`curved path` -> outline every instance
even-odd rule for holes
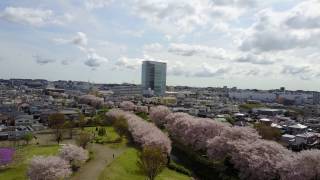
[[[93,159],[92,159],[82,167],[81,167],[75,175],[71,177],[71,180],[98,180],[99,176],[106,166],[112,162],[115,158],[123,152],[122,148],[113,149],[105,145],[95,144],[91,144],[90,150],[93,151],[94,155]]]

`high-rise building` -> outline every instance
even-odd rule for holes
[[[153,91],[155,96],[156,95],[158,96],[162,96],[165,94],[166,88],[166,63],[161,62],[149,61],[144,61],[142,65],[142,88],[144,93],[147,92]]]

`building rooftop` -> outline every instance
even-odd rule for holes
[[[289,126],[289,128],[302,129],[304,129],[308,127],[304,125],[298,123],[298,124],[293,125]]]

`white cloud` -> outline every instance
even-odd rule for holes
[[[285,75],[289,75],[298,77],[303,80],[309,80],[314,77],[316,76],[316,75],[312,68],[308,66],[300,66],[288,65],[284,65],[281,73]]]
[[[69,65],[75,60],[69,59],[65,59],[61,61],[61,64],[64,65]]]
[[[225,67],[213,67],[210,65],[206,63],[204,63],[200,66],[201,67],[197,69],[200,69],[192,76],[199,77],[205,77],[203,78],[212,77],[222,77],[231,70]]]
[[[108,62],[108,59],[105,57],[97,53],[96,49],[88,47],[88,38],[86,34],[82,32],[77,32],[75,36],[71,38],[58,38],[54,39],[55,42],[59,44],[69,44],[74,45],[79,48],[80,51],[86,54],[86,59],[84,62],[85,65],[90,67],[94,69],[102,65],[103,63]],[[66,61],[62,61],[62,65],[66,65],[70,64],[70,62]]]
[[[228,6],[233,5],[231,6],[246,7],[252,7],[256,6],[256,1],[254,0],[212,0],[213,4],[217,5],[218,6]]]
[[[187,76],[185,77],[191,76],[192,72],[188,70],[186,65],[180,61],[176,61],[172,62],[170,61],[167,66],[168,70],[166,71],[168,71],[168,75],[179,76]]]
[[[76,36],[72,39],[72,43],[80,46],[86,46],[88,42],[88,39],[85,33],[81,32],[78,32]]]
[[[251,54],[247,54],[243,56],[241,56],[235,59],[236,62],[243,63],[248,63],[260,65],[270,65],[275,63],[275,61],[271,59],[268,59],[267,57]],[[279,59],[278,61],[280,61]]]
[[[159,43],[154,43],[150,44],[147,44],[143,46],[143,51],[146,52],[158,52],[162,50],[163,50],[163,46]]]
[[[94,49],[90,49],[87,53],[87,58],[84,63],[86,65],[92,68],[96,68],[100,66],[104,63],[108,62],[108,59],[96,53]]]
[[[90,10],[94,9],[103,8],[107,6],[114,1],[112,0],[85,0],[84,4],[87,9]]]
[[[45,65],[51,63],[53,63],[57,60],[49,58],[40,56],[41,55],[35,55],[33,56],[34,58],[36,63],[40,65]]]
[[[233,20],[241,16],[245,12],[245,8],[254,6],[253,0],[230,0],[226,1],[216,0],[196,0],[198,1],[190,0],[174,0],[176,1],[168,0],[131,0],[133,1],[127,5],[133,10],[133,13],[145,20],[149,23],[154,27],[162,31],[167,34],[174,34],[187,33],[191,32],[198,27],[203,27],[209,24],[214,24],[219,21],[226,21]]]
[[[190,57],[191,56],[199,56],[216,59],[224,60],[233,59],[233,57],[234,55],[222,48],[210,47],[209,46],[197,45],[184,44],[180,43],[179,44],[175,43],[171,43],[169,47],[168,52],[172,53],[177,55]]]
[[[139,68],[144,60],[145,59],[133,58],[129,58],[124,56],[120,58],[119,58],[115,64],[116,69],[120,69],[120,70],[124,69],[135,70]]]
[[[291,11],[285,21],[286,25],[290,26],[291,28],[300,29],[315,29],[320,28],[320,10],[319,12],[320,6],[320,1],[316,0],[307,0],[309,1],[304,1],[299,4],[294,8]]]
[[[241,50],[246,51],[258,51],[262,52],[273,51],[283,51],[292,49],[297,48],[303,49],[304,48],[313,47],[320,48],[320,22],[319,24],[320,16],[320,1],[316,0],[308,0],[300,3],[291,9],[281,12],[277,12],[273,10],[269,9],[265,9],[260,11],[257,16],[257,22],[253,24],[250,28],[246,30],[246,36],[242,40],[240,47]]]
[[[142,37],[145,32],[144,30],[128,30],[130,29],[121,31],[121,33],[127,35],[135,37]]]
[[[72,20],[73,17],[69,14],[65,14],[60,16],[55,15],[53,11],[48,9],[36,9],[32,8],[16,7],[11,7],[9,6],[4,9],[0,14],[0,18],[4,19],[8,21],[23,24],[34,26],[41,26],[53,24],[54,25],[61,25],[68,21]]]
[[[77,33],[73,38],[69,39],[57,38],[53,39],[53,41],[59,44],[73,44],[79,47],[84,48],[88,43],[88,39],[86,34],[82,32],[77,32]]]

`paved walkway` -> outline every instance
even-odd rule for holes
[[[114,149],[110,148],[105,145],[95,144],[91,144],[91,148],[90,149],[94,154],[94,158],[92,159],[82,167],[81,167],[75,175],[70,179],[73,180],[98,180],[99,176],[107,165],[111,163],[115,158],[123,152],[123,148],[118,149]],[[114,154],[114,158],[113,157]]]

